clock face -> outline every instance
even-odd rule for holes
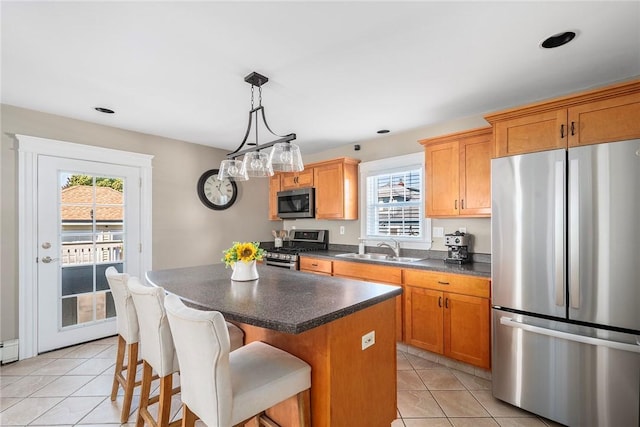
[[[220,210],[226,209],[233,205],[237,197],[237,186],[235,182],[228,179],[222,180],[218,180],[218,169],[211,169],[203,174],[198,181],[197,188],[198,195],[203,204],[211,209]]]

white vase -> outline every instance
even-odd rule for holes
[[[233,272],[231,276],[231,280],[236,281],[248,281],[255,280],[259,278],[256,266],[256,261],[254,260],[249,262],[245,262],[239,261],[233,264]]]

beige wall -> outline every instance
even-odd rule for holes
[[[5,134],[23,134],[76,143],[110,148],[153,155],[152,210],[153,269],[189,266],[220,262],[221,252],[235,240],[270,240],[272,224],[267,220],[268,180],[254,180],[238,183],[239,195],[235,204],[226,211],[213,211],[203,206],[196,193],[196,184],[201,174],[208,169],[216,168],[226,152],[205,146],[109,127],[5,105],[1,107],[0,196],[1,207],[0,220],[0,341],[18,337],[18,270],[17,155],[13,139]]]
[[[331,243],[356,244],[360,233],[360,221],[321,221],[315,220],[267,221],[268,193],[268,181],[256,179],[240,183],[238,200],[229,210],[219,212],[207,209],[199,201],[196,191],[196,181],[205,170],[217,167],[226,152],[204,146],[95,124],[6,105],[1,105],[1,120],[2,142],[0,154],[0,225],[0,341],[17,338],[18,332],[18,272],[17,157],[13,139],[5,134],[22,134],[153,155],[153,205],[152,210],[153,268],[158,269],[197,265],[220,262],[222,250],[235,240],[272,240],[270,230],[284,228],[325,228],[330,230]],[[481,116],[465,118],[401,133],[393,133],[358,143],[362,149],[355,151],[353,144],[304,156],[305,163],[346,156],[368,161],[424,151],[417,140],[488,125]],[[434,219],[431,226],[444,227],[446,234],[462,227],[475,236],[474,252],[490,254],[490,219]],[[434,238],[433,249],[444,250],[443,238]],[[345,235],[338,234],[340,225],[345,225]]]
[[[419,152],[423,152],[423,146],[419,144],[418,140],[476,128],[489,126],[482,116],[475,116],[455,120],[435,125],[400,133],[392,133],[358,143],[360,147],[359,151],[354,151],[354,143],[315,154],[303,156],[305,163],[340,157],[351,157],[359,159],[364,162]],[[432,227],[443,227],[445,234],[454,232],[461,227],[467,228],[467,232],[474,236],[474,243],[471,250],[476,253],[491,253],[490,230],[490,218],[467,218],[465,219],[432,219]],[[330,230],[330,243],[349,244],[357,245],[360,234],[360,221],[324,221],[308,219],[306,220],[284,221],[284,228],[289,229],[293,226],[297,228],[318,228]],[[444,243],[444,238],[433,238],[432,250],[446,250]],[[345,235],[339,235],[339,226],[345,226]]]

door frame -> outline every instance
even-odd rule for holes
[[[141,233],[141,244],[140,271],[148,271],[152,267],[152,165],[153,155],[143,154],[24,135],[15,135],[18,142],[18,204],[19,226],[18,238],[19,244],[18,254],[19,260],[18,280],[19,294],[18,302],[19,340],[19,360],[37,355],[38,299],[37,262],[38,250],[37,243],[37,205],[38,195],[37,191],[38,157],[41,155],[123,165],[139,168],[141,179],[140,215]]]

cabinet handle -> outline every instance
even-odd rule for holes
[[[571,135],[574,136],[575,134],[575,122],[572,121],[571,124]]]
[[[564,124],[562,124],[561,127],[561,139],[564,138]]]
[[[319,265],[315,263],[314,263],[312,264],[311,265],[311,266],[316,267]]]
[[[457,198],[454,202],[454,209],[457,210],[458,208],[458,203]]]
[[[447,308],[449,308],[448,305],[448,300],[450,299],[446,298],[445,301],[445,308],[449,309]]]
[[[461,209],[464,209],[464,199],[461,199]]]
[[[436,283],[443,285],[448,285],[451,283],[447,282],[439,281]]]
[[[442,297],[440,296],[438,300],[438,305],[441,309],[442,305]]]

